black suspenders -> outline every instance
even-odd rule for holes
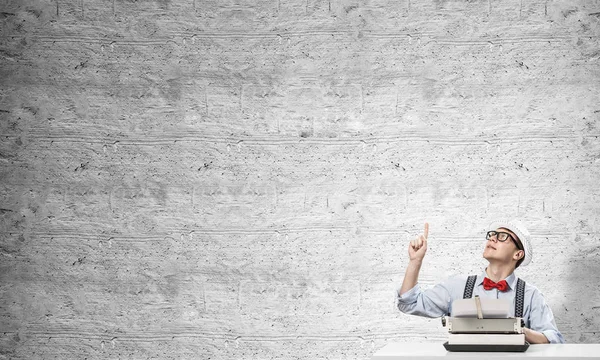
[[[464,297],[464,299],[472,297],[473,291],[475,284],[477,276],[478,275],[472,275],[468,277],[464,291],[463,299]]]
[[[515,304],[515,317],[523,317],[524,303],[525,281],[521,280],[523,279],[518,278],[516,287]],[[467,280],[464,291],[463,298],[470,298],[472,297],[477,275],[470,275]]]
[[[524,282],[520,277],[517,282],[516,288],[515,305],[515,317],[523,317],[524,305],[525,280]]]

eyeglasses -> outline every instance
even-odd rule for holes
[[[488,231],[486,235],[486,239],[490,241],[490,238],[495,237],[498,241],[503,242],[507,241],[510,237],[516,245],[516,242],[512,235],[506,232]]]

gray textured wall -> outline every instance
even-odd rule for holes
[[[554,312],[558,326],[569,342],[600,342],[600,289],[595,279],[600,275],[600,140],[600,1],[538,0],[428,1],[406,0],[226,0],[28,0],[3,0],[0,4],[1,33],[0,40],[0,200],[0,358],[366,358],[389,341],[445,341],[440,321],[406,316],[394,308],[394,289],[402,279],[409,241],[430,221],[430,247],[421,276],[422,286],[432,285],[451,274],[481,272],[484,228],[495,216],[520,217],[534,234],[535,260],[518,274],[541,289]]]

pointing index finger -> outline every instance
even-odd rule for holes
[[[428,236],[429,228],[429,225],[426,221],[424,231],[424,236],[427,240]]]

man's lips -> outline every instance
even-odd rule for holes
[[[490,245],[489,245],[486,247],[494,249],[495,251],[496,249],[496,248]]]

